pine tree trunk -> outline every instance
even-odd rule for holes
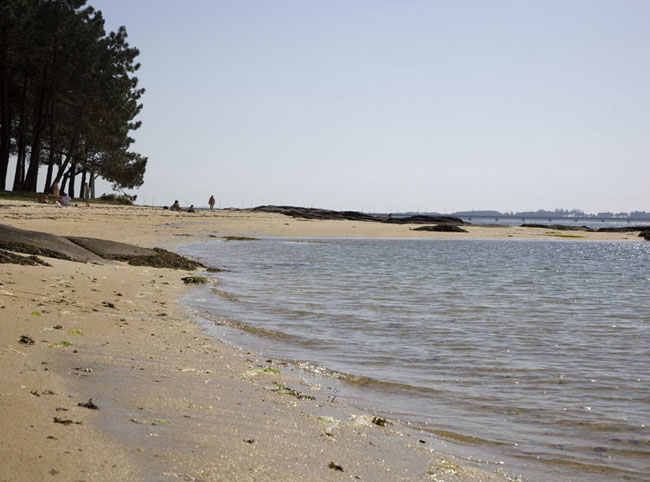
[[[25,138],[25,129],[27,105],[27,92],[28,80],[29,62],[25,66],[22,92],[21,105],[19,116],[19,122],[17,146],[17,159],[13,187],[13,191],[22,191],[24,182],[25,170],[26,147]]]
[[[94,199],[95,199],[96,196],[95,191],[95,181],[98,176],[99,178],[99,175],[97,174],[93,174],[91,171],[90,176],[90,182],[91,198]]]
[[[52,70],[49,96],[50,100],[49,119],[49,130],[50,138],[49,147],[48,166],[44,190],[44,192],[49,192],[51,188],[52,175],[55,158],[55,131],[56,91],[57,67],[58,37],[55,35],[52,60]]]
[[[48,163],[48,167],[47,171],[45,184],[44,187],[43,192],[48,192],[51,190],[52,184],[52,179],[54,163],[54,157],[53,150],[50,150],[50,153]]]
[[[69,148],[64,161],[59,168],[56,176],[53,182],[60,182],[66,173],[66,170],[73,156],[75,151],[79,133],[76,133],[71,140]]]
[[[24,178],[25,158],[24,145],[23,149],[19,149],[17,159],[15,172],[13,185],[12,190],[15,191],[22,191],[23,189]]]
[[[22,191],[24,184],[25,169],[26,147],[24,137],[24,116],[20,122],[18,142],[18,151],[17,155],[16,168],[14,178],[13,186],[12,191]]]
[[[63,163],[59,168],[56,176],[53,182],[59,182],[63,177],[67,167],[75,154],[76,149],[81,133],[81,128],[83,120],[84,112],[83,106],[81,112],[79,113],[77,125],[74,133],[71,138],[70,145],[65,159]]]
[[[10,147],[10,133],[11,123],[10,104],[9,81],[9,75],[7,61],[7,32],[6,28],[2,30],[2,41],[0,49],[0,108],[0,190],[4,190],[6,186],[6,178],[8,167]]]
[[[86,181],[87,173],[86,169],[85,168],[82,172],[81,187],[80,185],[79,194],[79,198],[83,199],[84,197],[84,189]]]
[[[67,183],[69,179],[69,171],[67,171],[63,177],[61,182],[60,189],[60,193],[67,193]]]
[[[69,179],[70,181],[68,194],[72,197],[74,197],[75,186],[76,168],[76,162],[73,162],[70,167],[69,174]]]
[[[24,190],[32,192],[36,192],[37,188],[38,171],[40,166],[41,140],[43,132],[44,117],[44,108],[47,102],[46,95],[47,97],[46,81],[48,68],[45,64],[43,71],[43,76],[39,93],[38,101],[35,108],[34,123],[32,146],[30,154],[30,161],[24,184]]]
[[[53,170],[55,159],[55,129],[54,114],[55,110],[54,101],[54,80],[51,86],[49,121],[50,119],[50,140],[49,147],[48,166],[45,184],[43,192],[48,193],[51,188]]]

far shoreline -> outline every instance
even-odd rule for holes
[[[332,238],[339,237],[405,239],[562,239],[612,241],[643,241],[639,234],[642,230],[605,232],[576,230],[572,225],[568,231],[551,226],[535,227],[466,224],[461,226],[468,233],[413,231],[427,224],[391,224],[363,221],[320,219],[303,219],[272,212],[263,212],[252,210],[200,210],[194,213],[172,211],[165,209],[134,205],[119,205],[94,203],[87,207],[81,205],[66,207],[0,199],[0,221],[19,228],[41,230],[60,235],[87,236],[123,242],[141,242],[148,246],[170,247],[185,242],[206,240],[224,236],[242,236],[246,237],[267,236],[287,238]]]

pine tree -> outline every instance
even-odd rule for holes
[[[0,190],[5,188],[9,157],[14,154],[16,161],[13,189],[36,191],[40,166],[47,164],[46,191],[53,182],[69,182],[68,191],[74,192],[76,175],[82,173],[93,183],[98,175],[113,183],[115,189],[132,188],[142,184],[147,158],[129,151],[133,141],[129,134],[141,125],[135,119],[143,107],[139,102],[145,90],[138,87],[136,58],[140,51],[128,45],[125,27],[106,35],[102,13],[84,5],[86,0],[4,0],[0,9]]]

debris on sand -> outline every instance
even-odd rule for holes
[[[221,238],[225,240],[226,241],[258,241],[261,239],[257,238],[241,236],[225,236]]]
[[[69,425],[74,424],[81,425],[84,423],[80,421],[75,421],[68,419],[62,419],[58,417],[54,417],[53,419],[54,423],[57,423],[65,425]]]
[[[375,417],[372,419],[372,423],[378,426],[380,426],[382,427],[386,425],[387,421],[385,418],[379,417]]]
[[[93,403],[92,399],[89,399],[89,401],[84,403],[79,402],[78,405],[79,406],[94,410],[99,410],[99,407],[94,403]]]
[[[338,471],[344,472],[344,469],[340,465],[333,463],[335,462],[330,462],[328,466],[331,469]]]

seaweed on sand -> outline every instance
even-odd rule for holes
[[[181,278],[184,282],[186,284],[205,284],[209,281],[206,277],[200,276],[195,276],[197,275],[193,276],[189,276],[182,278]]]
[[[315,396],[307,395],[301,393],[296,390],[290,388],[283,383],[276,383],[277,388],[272,390],[282,395],[289,395],[294,397],[300,400],[315,400]]]
[[[382,427],[386,425],[386,423],[388,423],[386,419],[381,417],[375,417],[372,419],[372,423],[378,426],[380,426]]]
[[[225,236],[221,238],[227,241],[258,241],[261,239],[257,238],[241,236]]]
[[[114,256],[113,259],[119,261],[124,261],[131,265],[138,266],[145,266],[161,268],[165,268],[189,270],[194,270],[198,268],[206,268],[203,264],[189,259],[185,257],[161,248],[152,248],[157,254],[148,256]]]
[[[75,421],[68,419],[62,419],[58,417],[54,417],[54,420],[53,418],[54,423],[59,423],[64,425],[68,425],[75,424],[81,425],[84,423],[80,421]]]
[[[89,401],[84,403],[79,402],[78,405],[79,406],[90,409],[95,410],[99,410],[99,406],[98,406],[94,403],[93,403],[92,399],[89,399]]]
[[[73,346],[71,345],[73,344],[66,340],[63,341],[49,344],[48,347],[49,348],[66,347]]]
[[[53,250],[45,248],[40,248],[27,243],[4,241],[0,241],[0,249],[20,253],[32,255],[36,255],[65,260],[73,260],[68,256]]]
[[[32,266],[39,265],[51,267],[50,263],[43,261],[34,255],[24,256],[20,256],[11,252],[0,249],[0,264],[10,264],[27,265]]]

